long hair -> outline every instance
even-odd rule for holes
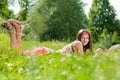
[[[87,45],[83,46],[84,52],[87,50],[91,50],[89,51],[93,52],[92,43],[92,39],[90,34],[86,29],[82,29],[78,31],[80,32],[77,33],[76,40],[77,40],[81,41],[81,37],[83,32],[87,32],[89,36],[89,41]]]

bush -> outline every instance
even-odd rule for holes
[[[88,22],[85,13],[84,15],[83,5],[82,1],[78,0],[55,0],[57,1],[51,0],[38,0],[36,4],[36,6],[35,4],[29,13],[27,18],[27,22],[29,23],[28,25],[33,28],[33,31],[34,29],[37,34],[39,38],[40,36],[40,40],[68,40],[68,38],[71,40],[75,39],[76,33],[80,30],[78,29],[85,28],[87,26],[87,22]]]

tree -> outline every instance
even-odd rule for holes
[[[112,34],[109,34],[107,30],[108,29],[103,29],[103,31],[100,35],[99,39],[95,46],[97,48],[102,47],[100,48],[106,49],[110,48],[112,45]]]
[[[50,7],[49,6],[45,6],[47,5],[45,1],[46,0],[37,0],[39,1],[35,2],[35,6],[33,3],[33,5],[29,12],[28,13],[27,20],[27,24],[26,28],[30,29],[31,31],[33,29],[37,35],[37,36],[41,37],[42,36],[45,31],[46,33],[47,27],[46,21],[48,20],[48,19],[50,15],[49,16],[50,12]],[[49,0],[48,1],[49,3]]]
[[[14,15],[13,11],[8,9],[9,6],[8,1],[9,0],[4,0],[0,2],[0,18],[8,19],[9,18],[14,17]]]
[[[27,17],[28,12],[30,9],[32,5],[33,2],[34,4],[33,0],[18,0],[19,6],[20,4],[21,9],[19,13],[17,18],[19,19],[17,20],[24,20],[25,21]]]
[[[48,23],[47,21],[48,27],[48,31],[44,34],[45,38],[44,36],[45,41],[47,39],[56,39],[63,40],[63,39],[67,40],[69,38],[71,40],[75,39],[76,33],[77,33],[79,29],[84,28],[88,25],[86,25],[87,21],[86,15],[85,15],[82,6],[83,8],[83,3],[79,0],[58,0],[57,5],[56,3],[56,8],[57,8],[54,12],[50,17]]]
[[[115,12],[114,8],[110,5],[109,0],[93,0],[92,7],[91,6],[89,14],[90,26],[89,24],[91,31],[92,29],[92,35],[94,39],[95,42],[99,41],[98,40],[99,35],[103,32],[103,29],[107,29],[108,33],[111,33],[109,32],[113,33],[114,31],[118,31],[117,21]]]
[[[115,44],[119,44],[120,42],[120,37],[117,31],[114,31],[114,32],[112,36],[112,44],[114,45]]]
[[[36,32],[38,32],[40,37],[40,39],[45,40],[50,40],[54,39],[61,40],[65,40],[69,39],[71,40],[75,39],[76,33],[80,30],[78,29],[85,28],[86,28],[88,20],[87,22],[86,14],[85,16],[82,6],[83,8],[83,2],[82,4],[81,0],[41,0],[39,1],[38,1],[30,13],[31,14],[27,17],[29,18],[28,21],[30,25],[29,26],[33,27]],[[35,20],[32,19],[34,18]],[[31,20],[30,18],[31,16]]]

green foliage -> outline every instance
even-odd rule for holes
[[[51,39],[57,40],[55,39],[60,40],[67,40],[69,38],[71,40],[75,39],[76,33],[77,33],[79,29],[84,28],[87,26],[87,21],[86,14],[85,16],[82,6],[83,8],[83,3],[81,1],[77,0],[55,0],[57,1],[53,0],[39,0],[41,1],[37,1],[29,13],[27,21],[28,21],[29,25],[30,26],[34,29],[37,34],[39,34],[41,40],[53,40]]]
[[[1,65],[0,71],[2,72],[0,75],[1,79],[10,79],[15,80],[13,79],[22,80],[20,79],[29,80],[40,80],[38,79],[45,80],[49,80],[47,79],[54,80],[54,79],[61,80],[80,80],[78,79],[87,80],[91,80],[89,79],[96,80],[101,80],[101,78],[107,80],[112,79],[119,80],[119,60],[118,62],[115,58],[114,60],[114,55],[110,55],[110,56],[103,55],[95,57],[94,58],[90,56],[86,56],[82,57],[74,54],[75,55],[61,55],[54,53],[55,54],[46,55],[42,56],[41,54],[40,56],[32,55],[24,56],[16,55],[15,51],[13,51],[11,50],[9,54],[8,53],[4,54],[2,54],[2,56],[0,60],[1,61]],[[12,53],[14,52],[14,54]],[[7,75],[9,76],[6,76]]]
[[[114,31],[112,38],[112,44],[116,44],[120,43],[120,37],[117,31]]]
[[[100,55],[92,55],[94,56],[88,55],[81,56],[78,54],[64,54],[52,53],[44,55],[22,55],[18,54],[17,50],[8,48],[9,44],[9,37],[7,34],[1,33],[0,38],[0,76],[1,80],[57,80],[55,79],[60,80],[96,80],[110,80],[112,79],[119,80],[120,78],[119,68],[120,64],[120,52],[119,50],[115,52],[111,53],[104,53]],[[32,41],[23,41],[23,46],[21,46],[25,49],[36,47],[41,45],[42,46],[46,46],[56,50],[60,48],[66,44],[66,43],[54,41],[52,42],[45,42],[41,43]]]
[[[48,14],[49,14],[49,9],[46,9],[44,5],[46,5],[41,3],[44,3],[40,0],[39,1],[35,3],[35,6],[31,8],[30,12],[28,13],[27,20],[27,25],[28,23],[27,27],[29,27],[35,31],[35,34],[36,32],[38,37],[41,33],[41,36],[47,29],[47,28],[45,23],[48,18],[49,18]],[[47,13],[45,13],[46,11]]]
[[[5,20],[4,19],[0,17],[0,24],[2,24]]]
[[[108,49],[109,48],[113,45],[118,44],[120,43],[120,40],[119,42],[120,37],[116,31],[115,30],[113,34],[109,34],[107,30],[108,29],[104,29],[99,38],[99,41],[95,44],[95,48],[99,48],[100,47],[104,49]]]
[[[77,33],[79,29],[84,28],[88,25],[84,24],[87,23],[87,20],[82,7],[83,7],[83,3],[81,1],[75,0],[59,0],[57,3],[56,9],[57,8],[50,17],[50,18],[47,23],[48,23],[48,30],[44,35],[45,37],[44,38],[45,40],[50,39],[67,40],[69,38],[71,40],[75,39],[76,33]]]
[[[108,29],[104,29],[99,38],[99,41],[96,43],[95,48],[99,48],[100,47],[104,49],[108,49],[111,45],[112,47],[112,34],[109,34],[107,30]]]
[[[32,31],[32,28],[28,26],[27,27],[27,23],[23,30],[23,33],[22,38],[25,40],[37,40],[38,39],[36,33],[35,33],[33,29]]]
[[[17,17],[18,20],[24,20],[25,21],[26,20],[27,12],[26,10],[21,10],[19,13],[19,15]]]
[[[98,36],[99,38],[98,34],[99,36],[102,32],[104,28],[108,30],[108,33],[112,32],[113,33],[115,31],[119,32],[118,29],[120,27],[116,26],[118,25],[118,21],[116,20],[116,16],[114,8],[110,5],[109,0],[93,0],[92,6],[89,13],[90,27],[91,31],[92,29],[96,29],[95,32],[92,32],[94,40],[94,42],[98,41]]]
[[[6,20],[0,17],[0,33],[6,32],[7,32],[7,30],[3,28],[2,28],[1,24]],[[0,35],[1,35],[2,34],[0,34]]]
[[[18,0],[19,4],[21,8],[21,9],[17,17],[19,19],[17,20],[21,20],[25,21],[27,17],[28,12],[30,9],[32,5],[33,0]]]
[[[13,11],[8,9],[8,0],[2,0],[0,3],[0,17],[6,19],[13,17],[14,17],[14,15]]]

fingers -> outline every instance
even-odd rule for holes
[[[75,41],[72,46],[75,52],[80,52],[78,53],[83,54],[83,47],[81,42],[79,41]]]

